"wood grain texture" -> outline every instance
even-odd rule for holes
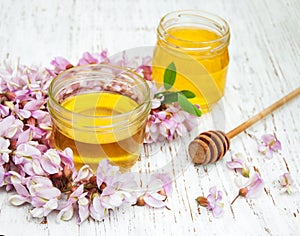
[[[180,141],[186,148],[180,150],[187,159],[187,145],[198,132],[213,129],[228,131],[291,91],[300,86],[300,2],[296,0],[254,0],[250,1],[232,0],[185,0],[163,0],[159,1],[143,0],[113,0],[109,1],[83,0],[47,1],[27,0],[0,1],[0,58],[1,62],[9,54],[12,62],[17,63],[18,58],[22,64],[48,66],[54,56],[63,56],[75,62],[86,51],[98,52],[106,47],[112,55],[125,49],[141,46],[154,46],[156,39],[156,28],[161,17],[169,11],[181,9],[199,9],[213,12],[227,19],[231,28],[230,54],[231,58],[225,95],[212,112],[201,117],[199,127]],[[8,196],[12,194],[0,189],[0,235],[65,235],[225,235],[292,235],[300,235],[300,193],[290,195],[280,194],[276,185],[279,175],[289,171],[300,186],[300,154],[299,150],[300,136],[300,99],[295,99],[256,124],[234,139],[231,144],[231,149],[222,161],[204,168],[186,164],[184,160],[174,167],[174,172],[178,173],[173,183],[174,191],[169,201],[171,210],[131,207],[111,212],[108,218],[102,222],[87,221],[78,227],[75,220],[58,224],[55,220],[55,215],[50,215],[46,224],[41,224],[41,220],[30,218],[29,206],[15,207],[8,204]],[[253,199],[238,199],[231,207],[230,203],[238,191],[235,181],[237,174],[227,169],[225,163],[237,152],[243,153],[252,172],[257,168],[265,182],[265,188],[260,197]],[[203,208],[198,208],[194,198],[200,195],[207,195],[209,188],[215,184],[223,192],[225,215],[219,219],[214,218],[210,212]],[[257,152],[257,141],[263,134],[274,132],[281,141],[284,148],[269,161]],[[179,153],[178,145],[171,142],[162,147],[162,152]],[[142,168],[151,168],[151,164]]]

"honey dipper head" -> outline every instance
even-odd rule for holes
[[[223,131],[208,131],[203,133],[202,133],[196,137],[195,138],[189,145],[189,154],[195,164],[206,164],[213,163],[222,159],[226,152],[229,148],[230,146],[230,142],[228,138]]]

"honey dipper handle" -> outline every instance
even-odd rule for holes
[[[299,87],[293,91],[279,100],[268,107],[248,120],[238,126],[232,130],[227,133],[226,136],[230,139],[234,137],[251,126],[252,125],[266,116],[271,113],[275,110],[300,94],[300,87]]]

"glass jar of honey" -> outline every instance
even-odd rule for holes
[[[73,150],[75,166],[78,168],[85,164],[89,164],[95,171],[101,159],[107,158],[114,164],[118,165],[122,168],[127,169],[134,165],[140,154],[142,148],[144,137],[144,133],[147,117],[150,111],[150,90],[145,80],[137,74],[127,69],[105,64],[95,64],[76,67],[66,70],[53,79],[49,88],[49,92],[48,109],[53,121],[52,141],[54,147],[62,150],[69,147]]]
[[[226,82],[226,78],[229,61],[228,47],[230,38],[230,31],[228,23],[220,17],[210,13],[194,10],[185,10],[172,12],[164,16],[161,20],[157,29],[157,44],[154,51],[153,60],[153,77],[158,84],[163,83],[163,76],[165,68],[172,62],[175,64],[177,73],[176,81],[174,85],[177,90],[183,90],[187,89],[195,93],[196,97],[190,101],[201,106],[201,111],[206,112],[210,110],[212,105],[218,101],[223,96]]]

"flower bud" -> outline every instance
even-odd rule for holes
[[[241,171],[241,173],[243,176],[248,178],[250,174],[250,169],[248,167],[244,167]]]
[[[146,204],[146,202],[145,202],[143,197],[145,196],[139,196],[136,203],[137,206],[145,206]]]
[[[107,187],[106,183],[103,182],[100,187],[101,188],[99,188],[101,192]]]
[[[24,106],[30,101],[26,100],[22,100],[24,101],[20,101],[22,102],[20,103],[23,108],[24,108]]]
[[[74,67],[72,64],[70,64],[66,65],[66,69],[65,67],[66,70]]]
[[[75,192],[77,190],[78,186],[72,186],[71,188],[71,192]]]
[[[238,194],[231,203],[231,205],[234,203],[239,196],[246,197],[247,193],[248,193],[248,189],[245,187],[240,189],[239,188],[239,193]]]
[[[91,196],[95,196],[93,195],[98,194],[98,192],[97,188],[94,187],[94,188],[89,189],[88,192],[89,192]]]
[[[29,125],[33,125],[34,127],[36,123],[36,119],[32,117],[31,117],[27,119],[27,124]]]
[[[14,101],[16,97],[16,94],[10,91],[9,91],[6,93],[6,97],[9,99],[7,100]]]
[[[97,177],[94,175],[89,178],[89,183],[95,186],[97,186]]]
[[[248,191],[248,190],[245,186],[243,189],[242,187],[239,191],[239,196],[241,196],[245,197],[247,195]]]
[[[209,203],[207,199],[208,198],[206,198],[202,196],[198,196],[196,200],[199,205],[203,207],[207,207]]]
[[[72,175],[73,172],[72,172],[71,168],[67,165],[65,165],[63,169],[63,173],[66,178],[69,179]]]
[[[163,190],[165,189],[162,189],[157,192],[157,193],[163,196],[167,197],[167,195],[165,191]]]
[[[9,149],[14,150],[17,148],[17,140],[10,139],[10,144]]]
[[[63,174],[62,171],[59,171],[59,172],[52,175],[52,177],[53,179],[57,179],[61,178]]]
[[[7,101],[7,97],[3,94],[0,94],[0,104],[5,101]]]

